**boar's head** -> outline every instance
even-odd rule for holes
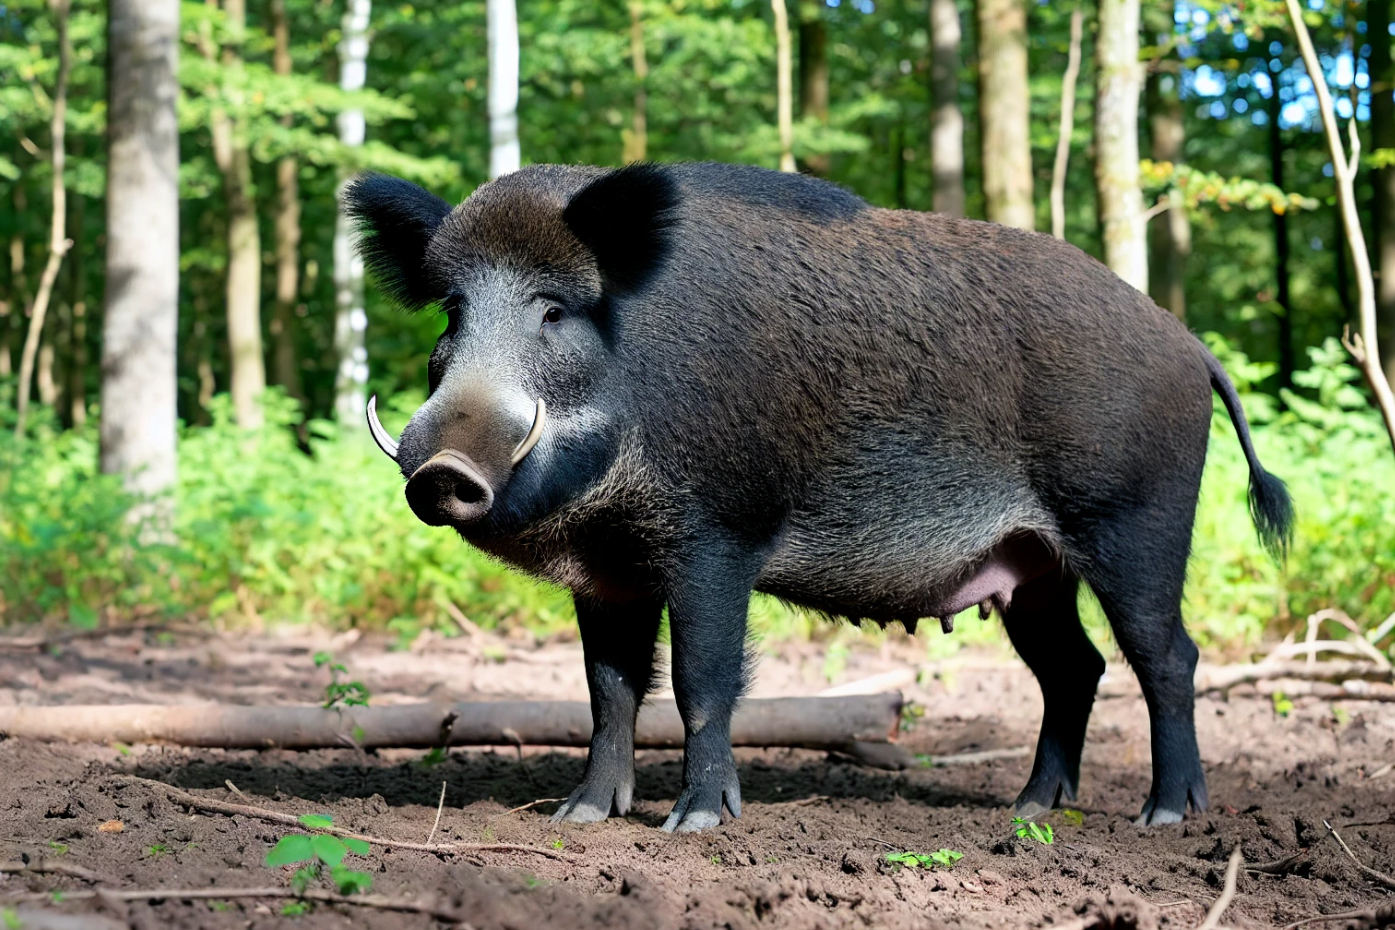
[[[618,330],[617,307],[642,287],[665,258],[677,194],[670,178],[654,166],[636,165],[614,171],[537,165],[487,183],[456,208],[412,183],[372,173],[354,179],[345,188],[345,206],[359,228],[359,250],[370,273],[389,298],[410,311],[436,307],[449,319],[429,359],[429,399],[413,416],[396,444],[380,425],[370,402],[369,417],[375,439],[407,477],[406,496],[416,516],[429,525],[451,525],[472,540],[510,533],[579,493],[602,473],[614,455],[617,442],[617,390],[611,377]]]

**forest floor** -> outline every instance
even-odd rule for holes
[[[810,750],[738,750],[743,816],[705,833],[673,836],[658,829],[680,789],[680,757],[675,752],[641,752],[635,808],[628,817],[583,827],[550,823],[551,804],[513,813],[512,807],[566,795],[583,773],[583,753],[557,750],[457,750],[430,766],[419,751],[246,751],[0,742],[0,859],[56,862],[89,870],[111,889],[286,887],[291,875],[263,864],[267,850],[293,829],[245,817],[190,812],[129,775],[158,780],[201,796],[297,814],[330,813],[336,825],[400,841],[425,842],[446,789],[436,840],[527,845],[558,856],[512,851],[447,856],[377,845],[355,866],[373,872],[373,893],[435,904],[474,928],[909,928],[1196,927],[1219,894],[1227,858],[1238,843],[1248,863],[1268,863],[1309,850],[1285,875],[1243,872],[1223,924],[1245,928],[1281,926],[1311,916],[1391,904],[1395,896],[1372,885],[1325,832],[1329,819],[1367,866],[1395,873],[1395,704],[1298,700],[1285,717],[1266,696],[1199,699],[1197,721],[1212,808],[1178,825],[1143,830],[1132,824],[1151,779],[1147,711],[1131,671],[1112,663],[1088,730],[1077,819],[1054,813],[1055,842],[1047,845],[1014,837],[1009,806],[1030,772],[1031,756],[888,773]],[[519,697],[586,700],[580,644],[493,636],[417,642],[415,650],[390,651],[387,640],[296,630],[252,636],[123,635],[74,642],[49,653],[0,652],[0,703],[314,703],[328,680],[311,655],[327,648],[372,690],[374,703]],[[901,739],[913,752],[940,754],[1033,746],[1042,709],[1029,671],[1007,653],[978,649],[928,663],[924,641],[896,636],[849,649],[806,641],[766,647],[752,695],[814,694],[829,684],[908,666],[921,668],[921,683],[905,690],[925,711]],[[298,917],[281,913],[287,901],[268,898],[62,899],[91,886],[74,876],[0,874],[0,907],[29,896],[17,919],[27,926],[131,927],[436,927],[431,916],[323,904]],[[962,851],[951,872],[896,866],[887,852]],[[116,819],[122,832],[98,829]]]

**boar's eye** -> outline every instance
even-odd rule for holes
[[[563,312],[560,306],[552,305],[545,312],[543,318],[544,323],[558,323],[562,318]]]

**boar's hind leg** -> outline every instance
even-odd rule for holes
[[[1188,494],[1169,501],[1160,496],[1148,506],[1124,511],[1096,528],[1091,561],[1081,572],[1098,597],[1122,651],[1138,677],[1150,715],[1153,781],[1138,821],[1140,825],[1176,823],[1182,819],[1189,805],[1198,812],[1208,807],[1208,794],[1197,745],[1194,723],[1194,672],[1199,652],[1182,625],[1181,602],[1196,498],[1195,483]]]
[[[683,789],[663,828],[666,832],[702,830],[719,824],[724,803],[734,817],[741,816],[740,786],[731,749],[730,724],[732,713],[746,683],[746,623],[754,574],[739,556],[704,554],[687,566],[683,577],[670,587],[669,610],[672,650],[672,683],[685,730]]]
[[[1018,815],[1033,819],[1057,806],[1063,798],[1074,801],[1078,784],[1081,753],[1098,680],[1105,668],[1103,659],[1085,634],[1079,619],[1077,605],[1078,579],[1058,568],[1016,589],[1003,621],[1015,649],[1035,674],[1043,694],[1044,714],[1031,777],[1015,803]]]
[[[634,786],[634,737],[637,711],[651,683],[655,643],[663,603],[647,600],[617,605],[604,604],[577,597],[575,602],[583,649],[593,717],[593,730],[584,778],[553,817],[553,821],[594,822],[607,818],[613,812],[623,816],[630,808]]]

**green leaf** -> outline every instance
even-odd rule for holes
[[[1073,809],[1066,808],[1061,810],[1061,817],[1067,823],[1076,826],[1083,826],[1084,816],[1083,812]]]
[[[310,884],[320,876],[320,867],[317,862],[299,869],[292,876],[291,883],[293,890],[298,894],[302,894]]]
[[[367,892],[372,887],[372,876],[367,872],[352,870],[342,866],[331,869],[331,878],[340,893],[344,895]]]
[[[96,628],[98,624],[98,617],[96,611],[81,603],[73,602],[69,604],[69,621],[72,625],[85,630],[91,630]]]
[[[329,829],[333,824],[333,819],[331,815],[327,814],[307,814],[299,816],[298,820],[301,825],[311,829],[322,830]]]
[[[317,668],[331,662],[333,658],[331,654],[325,651],[319,651],[314,654],[313,659],[314,664]]]
[[[343,837],[342,841],[351,853],[361,856],[367,856],[370,852],[370,845],[366,842],[355,838]]]
[[[338,866],[348,851],[346,844],[337,837],[327,834],[317,834],[312,839],[312,847],[317,858],[330,866]]]
[[[312,860],[315,854],[312,846],[311,837],[300,834],[293,834],[282,837],[266,856],[266,865],[274,867],[288,865]]]

